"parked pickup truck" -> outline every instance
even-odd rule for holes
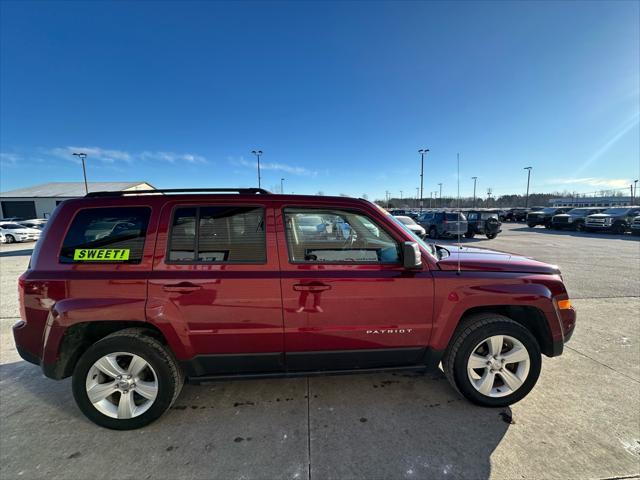
[[[631,228],[631,232],[633,235],[640,236],[640,216],[636,216],[633,220],[630,227]]]
[[[527,223],[528,227],[532,228],[538,225],[543,225],[547,228],[551,228],[552,224],[552,220],[553,216],[567,212],[571,208],[563,208],[549,207],[542,210],[532,211],[527,215]]]
[[[369,201],[334,197],[275,195],[260,189],[198,189],[139,192],[92,192],[83,198],[64,201],[53,213],[19,283],[21,320],[12,327],[18,353],[27,361],[39,365],[46,376],[55,380],[71,376],[72,393],[80,410],[97,425],[122,430],[143,427],[161,416],[177,398],[185,380],[196,383],[226,378],[290,376],[405,369],[423,370],[440,365],[454,388],[474,404],[498,408],[518,402],[535,386],[541,370],[541,355],[560,356],[575,327],[576,317],[558,267],[517,255],[475,248],[444,247],[425,243],[402,223]],[[328,228],[305,231],[319,219],[337,219],[350,226],[346,237]]]
[[[570,229],[578,231],[583,231],[585,226],[585,220],[587,216],[601,212],[603,208],[591,208],[582,207],[578,208],[574,208],[565,213],[552,216],[552,228],[560,230],[563,229]]]
[[[640,206],[630,206],[628,207],[612,207],[600,213],[588,216],[585,222],[585,230],[590,232],[597,231],[605,231],[618,234],[623,234],[628,230],[635,216],[640,215]]]

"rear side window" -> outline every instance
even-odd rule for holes
[[[151,209],[146,207],[115,207],[113,208],[104,208],[84,209],[78,212],[73,221],[64,240],[59,259],[61,263],[140,263],[142,259],[145,240]]]
[[[266,263],[264,209],[259,207],[205,206],[207,207],[180,207],[175,210],[173,217],[169,240],[168,263]]]

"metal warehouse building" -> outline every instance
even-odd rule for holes
[[[83,182],[52,182],[0,193],[0,218],[20,217],[25,219],[42,218],[48,218],[58,204],[65,200],[85,196],[85,186]],[[143,190],[155,190],[153,186],[146,182],[88,182],[88,191],[120,191]]]

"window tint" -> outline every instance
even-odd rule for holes
[[[449,221],[458,221],[458,220],[462,221],[466,221],[466,217],[461,213],[446,213],[446,220]]]
[[[337,210],[285,209],[284,214],[290,262],[327,263],[399,263],[399,247],[393,238],[366,216],[352,212]]]
[[[183,207],[176,209],[172,223],[168,258],[169,262],[210,263],[264,263],[266,258],[264,219],[264,209],[253,207],[208,207]]]
[[[146,233],[151,210],[145,207],[118,207],[116,208],[98,208],[81,210],[75,217],[64,240],[59,259],[61,263],[85,263],[89,262],[106,263],[141,263]]]

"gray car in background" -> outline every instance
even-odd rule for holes
[[[429,238],[434,239],[442,237],[455,237],[459,235],[463,235],[467,232],[468,226],[467,220],[464,214],[456,212],[438,211],[432,211],[421,214],[415,221],[425,229]]]

